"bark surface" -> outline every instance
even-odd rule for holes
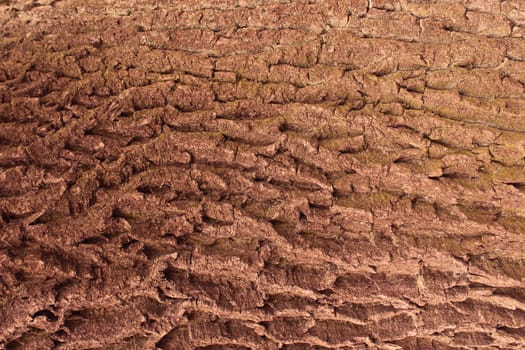
[[[323,1],[227,0],[152,1],[0,0],[0,347],[8,349],[112,349],[207,350],[435,349],[525,349],[525,2],[521,0],[327,0]]]

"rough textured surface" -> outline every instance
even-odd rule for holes
[[[0,0],[0,347],[8,349],[269,349],[424,349],[525,349],[525,2],[521,0],[329,0],[323,1],[223,0],[158,1]]]

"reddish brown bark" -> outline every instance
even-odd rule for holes
[[[7,1],[0,3],[0,348],[14,349],[524,349],[525,330],[524,238],[525,228],[525,2],[518,0],[377,0],[275,1],[271,0],[183,1]]]

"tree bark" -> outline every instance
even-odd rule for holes
[[[227,0],[153,1],[3,0],[0,9],[0,347],[8,349],[289,349],[524,349],[525,340],[525,3],[520,0],[449,0],[443,1],[403,0]]]

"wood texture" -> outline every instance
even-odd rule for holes
[[[8,349],[205,349],[209,350],[434,349],[525,349],[525,2],[521,0],[350,0],[302,1],[224,0],[154,1],[2,0],[0,12],[0,347]]]

